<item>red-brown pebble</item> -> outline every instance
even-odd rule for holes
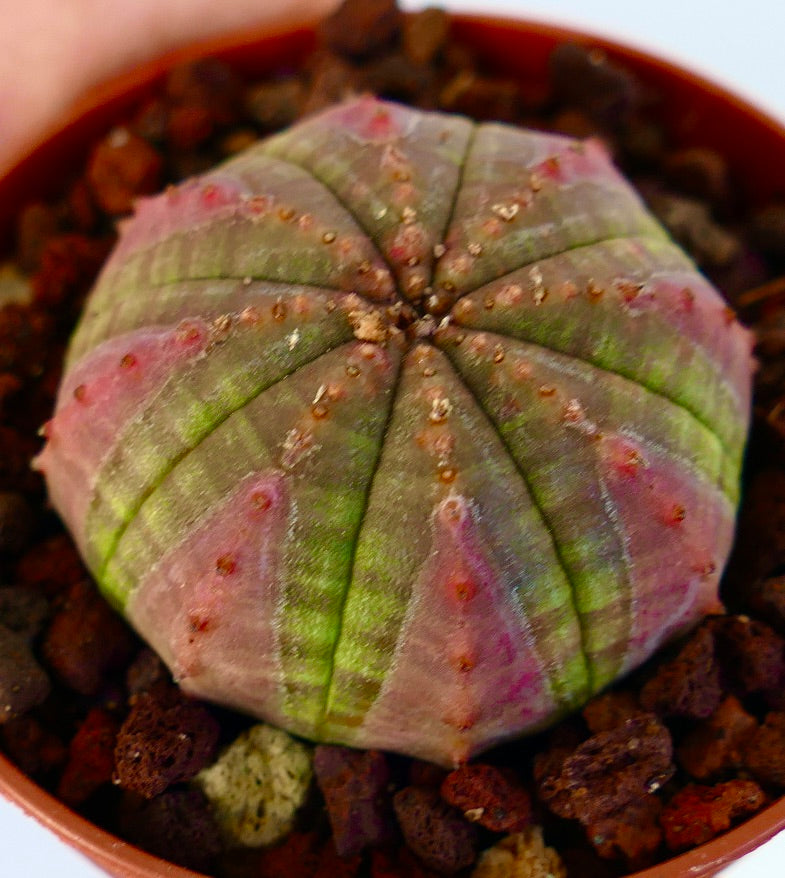
[[[464,813],[466,818],[492,831],[510,833],[520,831],[532,821],[531,798],[520,782],[514,777],[489,764],[474,764],[463,766],[449,774],[441,784],[441,795],[446,802]]]
[[[125,128],[117,128],[96,145],[92,153],[87,170],[87,178],[96,201],[106,213],[115,216],[130,213],[135,199],[141,195],[153,193],[160,188],[163,163],[161,155],[144,140]]]
[[[762,783],[785,788],[785,712],[768,712],[763,723],[746,743],[744,750],[744,763],[748,770]]]
[[[214,129],[214,122],[210,109],[200,104],[184,104],[170,109],[167,120],[167,138],[173,149],[184,151],[195,149],[210,137]]]
[[[47,241],[58,232],[59,222],[56,210],[52,207],[41,202],[32,202],[22,209],[17,224],[17,236],[16,259],[23,271],[31,273],[37,270],[43,250]]]
[[[586,824],[586,837],[603,859],[622,860],[629,869],[638,870],[651,864],[662,840],[663,834],[659,822],[662,804],[656,796],[648,796],[630,803],[623,808],[595,822]]]
[[[325,841],[317,832],[302,832],[296,831],[289,834],[280,845],[264,851],[257,869],[254,873],[255,878],[291,878],[296,875],[300,878],[354,878],[360,867],[362,860],[360,856],[345,858],[339,856],[329,839]]]
[[[43,305],[61,305],[70,297],[77,299],[89,289],[108,254],[112,243],[112,238],[92,238],[82,234],[71,233],[59,235],[48,240],[41,254],[39,271],[32,277],[33,296],[36,303]]]
[[[594,734],[612,729],[622,724],[629,718],[640,711],[640,706],[634,693],[623,691],[617,692],[608,692],[595,697],[584,706],[582,713],[583,717],[590,731]]]
[[[89,712],[77,731],[69,746],[68,760],[57,788],[57,795],[68,804],[74,806],[80,805],[102,786],[111,782],[114,770],[114,749],[119,723],[108,711],[102,708],[94,708]]]
[[[756,782],[744,780],[733,780],[710,786],[690,785],[679,791],[664,808],[661,819],[666,844],[671,851],[677,852],[702,844],[728,829],[735,821],[760,809],[765,802],[765,795]]]
[[[672,716],[705,719],[717,709],[722,696],[720,677],[720,668],[715,656],[714,636],[708,626],[701,626],[690,638],[674,659],[659,666],[653,677],[646,682],[641,691],[639,698],[641,706],[645,709],[667,717]]]
[[[86,578],[87,574],[76,549],[71,541],[63,533],[35,546],[20,558],[16,571],[16,579],[26,586],[34,588],[49,598],[75,586]]]
[[[158,795],[172,784],[192,779],[214,756],[219,733],[218,723],[205,706],[184,696],[174,686],[167,689],[144,693],[136,698],[118,734],[115,750],[116,777],[119,785],[125,789],[132,790],[149,799]]]
[[[408,781],[408,785],[415,786],[434,787],[439,788],[449,771],[433,763],[424,760],[416,759],[412,759],[409,764],[407,773]]]
[[[438,878],[442,874],[429,869],[416,859],[409,849],[404,846],[397,849],[372,849],[371,854],[371,869],[370,874],[371,878]]]
[[[129,629],[87,581],[82,581],[71,587],[63,605],[54,617],[45,635],[42,650],[47,663],[66,685],[82,695],[95,695],[106,682],[109,675],[125,666],[133,652],[135,641]]]
[[[241,83],[237,75],[229,65],[215,58],[203,58],[191,63],[178,65],[170,72],[166,84],[166,98],[170,107],[182,107],[201,108],[207,112],[214,128],[222,128],[237,121],[241,98]]]
[[[84,178],[79,178],[70,188],[67,199],[68,212],[74,226],[79,232],[91,232],[97,223],[99,218],[99,212],[88,183]]]
[[[334,845],[339,855],[346,857],[355,856],[367,847],[389,842],[394,837],[394,822],[388,786],[392,777],[386,756],[380,751],[372,750],[366,751],[331,745],[318,745],[314,755],[314,772],[319,787],[324,797],[333,834]]]
[[[738,767],[742,760],[742,753],[746,748],[758,725],[756,719],[744,709],[739,700],[734,695],[727,695],[713,715],[696,725],[685,737],[677,749],[677,756],[680,764],[694,779],[704,781],[717,777],[723,772]]]

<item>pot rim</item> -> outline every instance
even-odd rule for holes
[[[256,46],[259,42],[301,38],[313,31],[317,22],[297,19],[287,25],[279,22],[272,26],[255,26],[175,49],[93,87],[79,99],[0,176],[0,205],[9,193],[13,202],[28,188],[49,152],[70,130],[108,102],[139,92],[159,79],[170,67],[208,55],[222,55]],[[572,42],[600,47],[614,57],[655,74],[655,79],[678,80],[713,101],[729,106],[771,141],[771,150],[785,153],[785,124],[745,97],[699,73],[645,49],[593,32],[535,19],[505,17],[501,15],[450,12],[456,31],[481,35],[487,46],[500,31],[512,32],[521,38],[534,36],[541,44]],[[118,878],[203,878],[207,877],[149,854],[96,826],[44,790],[0,753],[0,794],[69,845]],[[700,846],[647,869],[629,874],[629,878],[707,878],[729,863],[759,847],[785,828],[785,795],[748,820]],[[781,162],[781,188],[785,192],[785,162]],[[0,242],[6,230],[0,215]]]
[[[104,830],[77,813],[39,786],[12,763],[4,754],[0,754],[0,794],[66,843],[118,878],[194,878],[200,874],[168,862],[139,849]]]

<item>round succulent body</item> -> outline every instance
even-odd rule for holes
[[[401,751],[446,764],[550,723],[644,660],[658,646],[718,606],[717,583],[731,543],[750,393],[750,340],[714,290],[656,223],[599,145],[364,99],[338,106],[263,141],[206,175],[140,202],[91,294],[70,348],[57,408],[39,461],[53,498],[102,590],[162,656],[186,691],[248,712],[311,739]]]

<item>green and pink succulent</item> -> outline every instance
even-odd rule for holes
[[[406,108],[365,98],[339,106],[259,143],[214,171],[139,203],[92,292],[71,345],[59,399],[39,461],[52,497],[103,592],[162,656],[185,691],[259,716],[306,738],[400,751],[447,764],[550,723],[644,660],[660,645],[718,607],[718,582],[732,539],[750,402],[751,340],[714,290],[651,217],[599,144]]]

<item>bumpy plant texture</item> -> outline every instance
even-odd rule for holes
[[[160,653],[186,691],[242,709],[309,738],[399,750],[447,764],[549,722],[646,658],[659,644],[717,606],[717,583],[731,540],[749,401],[750,343],[719,297],[662,231],[598,145],[362,99],[340,106],[260,143],[213,172],[139,203],[85,308],[41,459],[52,496],[103,591]]]

